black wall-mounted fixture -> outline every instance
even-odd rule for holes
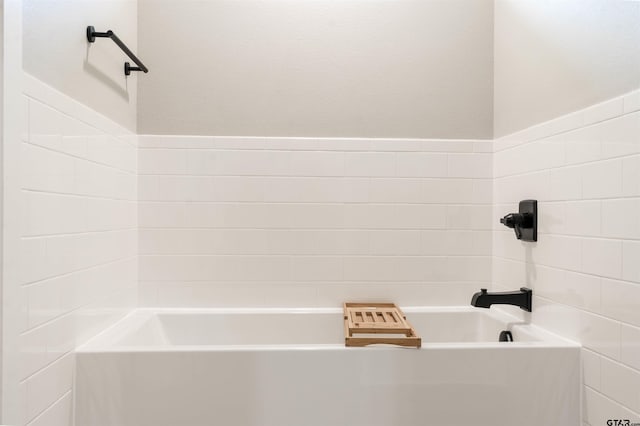
[[[526,311],[531,312],[532,310],[532,290],[523,286],[519,291],[503,292],[489,292],[484,288],[472,296],[471,305],[476,307],[487,308],[495,304],[505,304],[517,306]]]
[[[86,30],[87,42],[94,43],[96,38],[109,38],[114,41],[114,42],[138,67],[132,67],[129,62],[125,62],[124,67],[124,72],[126,76],[130,75],[132,71],[141,71],[148,74],[148,69],[136,55],[119,39],[114,32],[110,30],[106,32],[97,32],[93,26],[88,26]]]
[[[524,241],[534,242],[537,241],[537,200],[524,200],[519,203],[519,212],[508,214],[499,220],[501,223],[510,228],[514,229],[517,239]]]
[[[511,332],[507,330],[504,330],[500,332],[499,337],[499,342],[513,342],[513,336]]]

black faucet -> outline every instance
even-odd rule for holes
[[[499,292],[489,293],[484,287],[481,291],[474,294],[471,301],[471,305],[477,307],[488,308],[493,304],[506,304],[518,306],[525,311],[531,312],[532,308],[532,290],[523,286],[519,291],[507,292]]]

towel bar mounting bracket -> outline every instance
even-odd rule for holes
[[[130,62],[125,62],[124,67],[124,72],[127,77],[134,71],[141,71],[147,73],[149,70],[142,62],[117,36],[114,32],[110,30],[106,32],[97,32],[93,26],[88,26],[86,30],[86,36],[89,43],[94,43],[97,38],[110,38],[133,62],[138,66],[131,66]]]

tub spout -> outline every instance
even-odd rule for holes
[[[532,308],[532,290],[523,286],[519,291],[507,292],[497,292],[489,293],[484,287],[481,291],[474,294],[471,301],[471,305],[477,307],[488,308],[494,304],[506,304],[518,306],[525,311],[531,312]]]

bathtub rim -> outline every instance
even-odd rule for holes
[[[342,308],[326,307],[283,308],[275,307],[259,307],[183,308],[163,308],[145,307],[134,309],[121,319],[76,348],[75,352],[80,354],[113,353],[203,352],[234,351],[282,351],[301,350],[326,351],[347,350],[351,351],[374,350],[416,350],[415,348],[406,348],[390,345],[373,345],[365,347],[347,347],[343,344],[297,344],[192,345],[113,345],[114,339],[121,336],[137,324],[141,324],[158,314],[318,314],[342,314]],[[517,317],[498,309],[485,309],[463,305],[461,306],[409,306],[400,308],[406,313],[426,313],[449,312],[480,313],[510,324],[509,329],[517,328],[528,334],[532,334],[542,340],[536,341],[499,342],[437,342],[433,343],[423,340],[422,347],[417,350],[441,349],[476,350],[501,348],[507,350],[542,348],[550,349],[557,348],[581,348],[582,344],[558,335],[531,323],[525,323]]]

